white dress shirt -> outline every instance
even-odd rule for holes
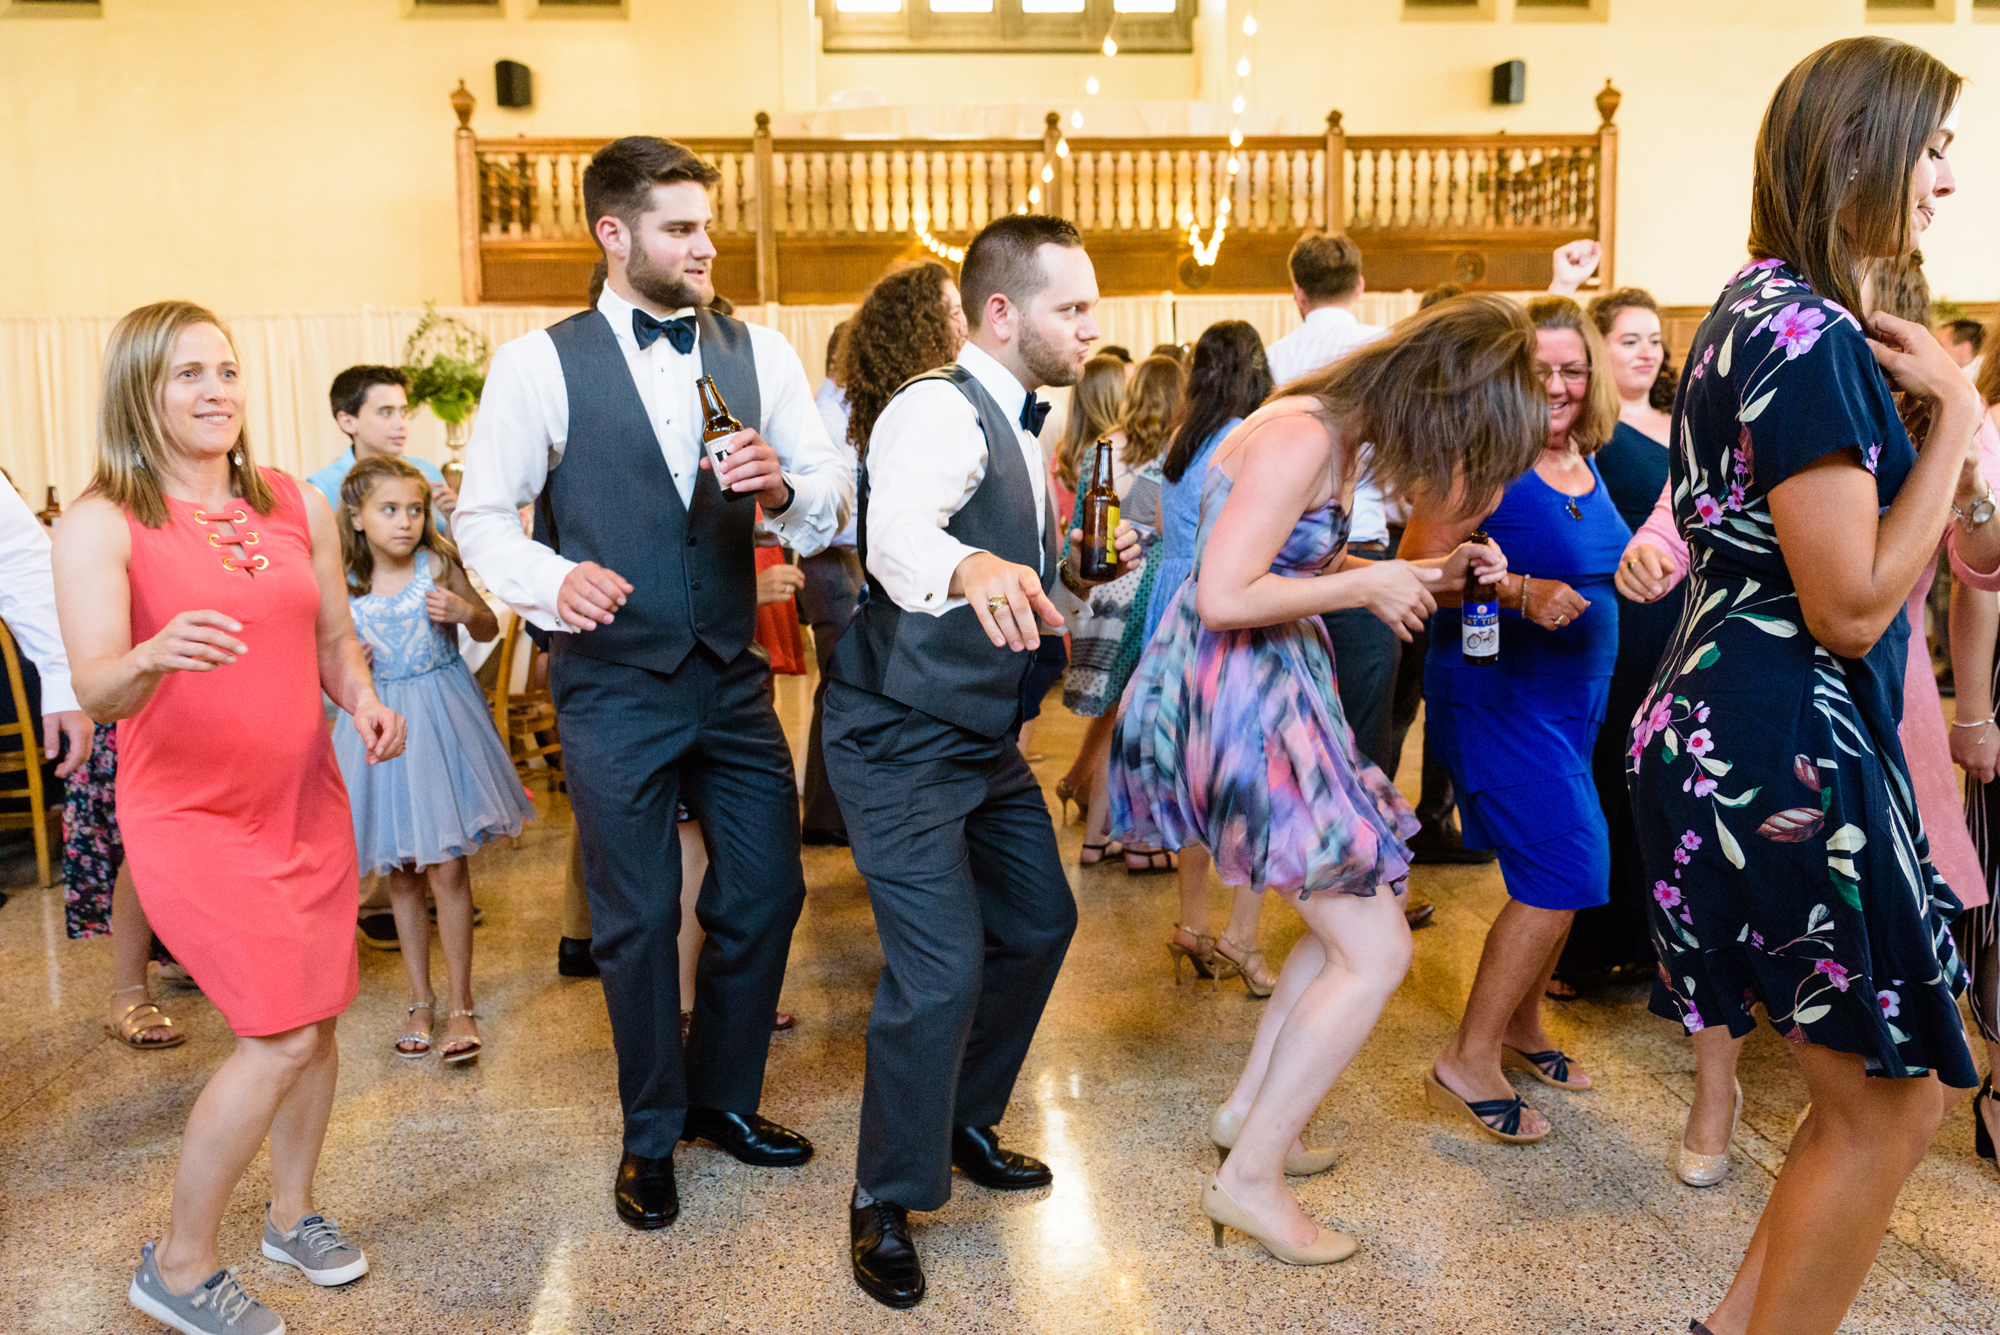
[[[1351,310],[1338,306],[1321,306],[1307,313],[1302,326],[1271,344],[1267,350],[1267,362],[1277,385],[1281,386],[1325,367],[1386,333],[1385,327],[1361,324]],[[1350,541],[1354,543],[1386,542],[1389,535],[1384,499],[1378,487],[1364,475],[1356,480],[1350,515]]]
[[[569,424],[567,391],[558,353],[546,330],[536,330],[501,346],[492,359],[472,433],[453,531],[469,567],[477,571],[489,590],[542,629],[570,631],[557,614],[561,583],[576,564],[524,534],[519,509],[535,501],[564,455]],[[748,327],[759,386],[762,420],[752,424],[776,453],[795,498],[782,514],[765,516],[770,530],[801,555],[813,555],[829,545],[854,510],[854,471],[828,439],[798,356],[780,333],[752,323]],[[684,504],[690,502],[699,470],[701,415],[695,381],[702,374],[698,344],[688,353],[679,353],[664,335],[642,351],[633,333],[633,306],[607,287],[598,302],[630,370]]]
[[[848,440],[848,428],[851,411],[845,392],[828,375],[821,383],[815,397],[815,404],[833,446],[844,458],[855,477],[857,492],[859,484],[859,458],[856,450]],[[857,506],[850,513],[846,524],[832,542],[831,546],[852,549],[857,545],[858,511]]]
[[[867,566],[896,604],[905,611],[940,615],[966,602],[947,593],[953,573],[966,557],[979,550],[960,542],[945,531],[945,524],[959,511],[984,479],[988,460],[987,442],[976,409],[955,386],[935,380],[901,391],[882,412],[870,434],[866,462],[870,487]],[[1013,427],[1033,487],[1038,539],[1042,536],[1047,508],[1047,470],[1039,439],[1017,425],[1028,392],[1009,369],[969,341],[956,359],[994,399]]]
[[[35,664],[41,680],[41,705],[44,716],[78,710],[56,613],[51,564],[51,542],[46,530],[11,486],[0,484],[0,619],[4,619],[23,652]]]

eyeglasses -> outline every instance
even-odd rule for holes
[[[1545,383],[1553,376],[1558,376],[1566,383],[1573,386],[1587,384],[1590,378],[1590,367],[1586,364],[1571,364],[1558,367],[1552,367],[1538,363],[1534,367],[1536,377]]]

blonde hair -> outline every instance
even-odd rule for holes
[[[453,541],[438,531],[432,515],[430,483],[421,472],[405,460],[392,456],[373,456],[357,462],[342,481],[337,522],[342,557],[351,595],[364,596],[371,592],[374,561],[373,550],[354,521],[379,483],[392,480],[412,481],[418,484],[423,510],[418,548],[430,551],[444,563],[461,564],[461,559]],[[434,572],[434,576],[442,577],[443,569]]]
[[[1520,304],[1483,292],[1441,301],[1398,322],[1387,334],[1319,371],[1279,389],[1276,396],[1309,395],[1319,400],[1319,415],[1355,441],[1372,441],[1371,476],[1387,493],[1425,504],[1449,506],[1456,494],[1458,512],[1471,512],[1534,466],[1546,444],[1549,416],[1545,389],[1535,376],[1536,328]]]
[[[1576,302],[1565,296],[1545,295],[1528,302],[1527,311],[1537,330],[1568,330],[1577,333],[1584,345],[1590,372],[1587,391],[1576,420],[1568,432],[1568,440],[1583,457],[1593,454],[1609,440],[1616,426],[1620,406],[1615,386],[1606,366],[1606,347],[1595,323]]]
[[[233,336],[222,320],[206,308],[188,301],[166,301],[138,308],[122,318],[114,328],[105,352],[97,441],[97,461],[89,490],[119,506],[148,528],[159,528],[169,517],[161,480],[176,455],[160,407],[175,342],[186,329],[201,324],[213,325],[234,348]],[[254,462],[247,427],[241,430],[228,458],[232,491],[262,515],[271,513],[277,497]]]
[[[1125,363],[1116,357],[1100,354],[1088,359],[1071,394],[1063,437],[1057,456],[1057,475],[1067,489],[1077,489],[1085,451],[1099,439],[1118,426],[1124,408],[1126,393]]]
[[[1187,371],[1178,359],[1152,354],[1140,363],[1128,389],[1119,424],[1127,439],[1119,460],[1126,469],[1135,470],[1161,456],[1171,439],[1187,386]]]

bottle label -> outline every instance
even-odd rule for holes
[[[706,439],[704,444],[716,473],[718,482],[721,480],[721,470],[731,454],[730,444],[735,438],[735,432]]]
[[[1470,658],[1490,658],[1498,656],[1500,635],[1497,602],[1464,603],[1461,618],[1461,639],[1463,656]]]

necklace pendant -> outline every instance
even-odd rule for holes
[[[1572,519],[1580,521],[1582,518],[1582,514],[1575,498],[1571,497],[1566,501],[1565,508],[1567,512]]]

